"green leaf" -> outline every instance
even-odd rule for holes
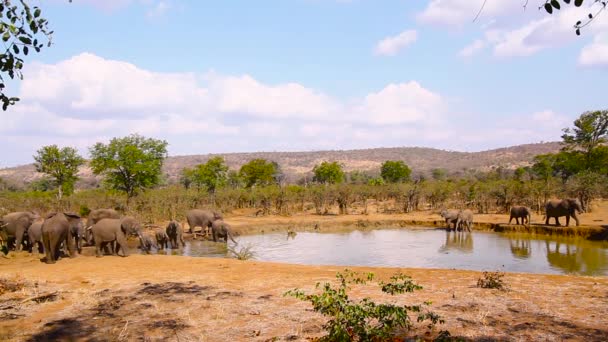
[[[34,17],[37,18],[40,16],[41,12],[42,11],[38,8],[36,8],[34,12]]]
[[[5,42],[9,40],[11,36],[9,32],[5,32],[2,38]]]
[[[550,14],[552,14],[553,10],[553,8],[550,3],[545,3],[544,6],[545,10]]]
[[[24,45],[23,50],[24,55],[28,55],[29,51],[28,47],[26,45],[25,47]]]
[[[32,44],[32,40],[28,37],[20,36],[19,39],[22,43],[30,45]]]
[[[560,5],[559,1],[555,0],[552,0],[551,3],[552,7],[553,7],[558,10],[560,9]]]
[[[19,52],[19,50],[18,46],[13,44],[12,46],[13,50],[15,53],[16,54],[20,53]]]
[[[583,3],[583,0],[575,0],[574,3],[576,7],[580,7]]]

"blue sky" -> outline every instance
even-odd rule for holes
[[[29,58],[22,82],[12,83],[8,93],[18,94],[23,101],[2,114],[1,136],[0,167],[29,163],[38,147],[50,144],[76,146],[86,157],[88,145],[133,133],[168,140],[171,155],[256,151],[339,149],[400,146],[424,146],[455,150],[476,151],[525,143],[558,140],[562,130],[584,111],[607,108],[603,85],[608,67],[608,16],[601,16],[577,38],[571,26],[589,10],[569,7],[551,16],[537,10],[539,1],[531,1],[525,12],[520,1],[489,0],[478,21],[472,22],[483,0],[380,1],[356,0],[195,1],[177,0],[75,0],[38,2],[55,32],[53,46]]]

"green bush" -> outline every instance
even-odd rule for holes
[[[352,285],[365,285],[373,282],[374,277],[372,273],[362,275],[347,269],[342,273],[337,273],[338,285],[316,283],[316,288],[322,291],[318,294],[308,294],[299,289],[292,289],[284,294],[311,303],[314,310],[328,317],[329,321],[324,326],[327,334],[319,340],[324,341],[386,341],[404,335],[413,328],[413,323],[410,313],[416,314],[416,322],[428,322],[427,329],[433,329],[436,324],[445,322],[438,315],[426,309],[430,302],[426,302],[419,305],[399,305],[392,303],[377,303],[367,297],[357,301],[351,298],[349,294]],[[393,295],[422,289],[421,285],[415,284],[409,276],[398,273],[390,278],[390,282],[376,282],[383,293]]]
[[[477,282],[477,287],[484,288],[493,289],[506,290],[509,288],[504,281],[503,278],[505,274],[502,272],[497,271],[493,272],[487,272],[487,271],[483,273],[483,277],[480,277]]]

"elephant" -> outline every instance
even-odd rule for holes
[[[162,249],[168,248],[169,242],[169,238],[165,230],[161,229],[157,229],[155,232],[156,241],[159,248]]]
[[[200,226],[202,230],[201,231],[203,234],[207,228],[210,228],[212,223],[216,220],[222,220],[223,216],[219,213],[215,211],[209,210],[194,209],[186,212],[186,217],[189,227],[189,233],[193,233],[195,227]]]
[[[91,227],[102,219],[107,218],[119,219],[121,216],[116,210],[112,209],[95,209],[90,212],[87,219],[86,230],[86,236],[85,238],[88,245],[94,245],[93,236],[91,232]]]
[[[62,243],[66,245],[70,257],[76,257],[74,242],[72,231],[81,229],[82,223],[80,216],[73,213],[59,213],[53,212],[46,216],[41,228],[43,245],[46,257],[44,261],[49,264],[53,264],[59,259],[62,245]]]
[[[216,220],[212,222],[211,229],[212,233],[213,241],[217,243],[218,239],[225,239],[225,243],[227,243],[229,237],[235,244],[239,244],[233,239],[233,231],[230,225],[224,221],[220,219],[221,220]]]
[[[142,234],[140,249],[148,254],[150,253],[152,249],[154,249],[158,250],[158,246],[155,240],[155,238],[150,235],[146,234]]]
[[[509,224],[511,224],[513,218],[515,218],[517,224],[519,225],[519,218],[523,219],[522,220],[522,224],[525,225],[527,221],[528,226],[530,224],[531,216],[531,211],[528,207],[522,206],[515,206],[510,209],[510,215]]]
[[[37,214],[30,212],[15,212],[4,215],[0,220],[0,227],[5,233],[9,242],[13,239],[15,239],[15,251],[22,251],[22,244],[29,228],[35,220],[39,218]],[[10,242],[9,245],[10,248]]]
[[[96,253],[96,257],[103,257],[102,249],[109,243],[116,242],[117,248],[111,252],[116,255],[121,248],[122,250],[122,256],[126,258],[129,254],[127,245],[127,241],[125,233],[127,229],[123,229],[122,225],[124,220],[112,218],[102,219],[92,226],[91,231],[93,235],[93,240],[95,241]],[[140,241],[143,247],[143,238]]]
[[[440,214],[440,216],[444,218],[447,225],[447,228],[450,229],[450,225],[454,223],[454,231],[456,231],[457,227],[458,211],[456,210],[442,210]]]
[[[42,228],[43,220],[37,220],[30,226],[27,233],[29,241],[30,249],[30,253],[34,248],[38,248],[38,253],[44,253],[42,237]]]
[[[564,199],[562,200],[552,200],[548,201],[545,205],[545,211],[546,219],[545,224],[549,226],[549,219],[553,217],[555,218],[556,226],[560,226],[559,217],[566,216],[566,226],[569,226],[570,218],[571,216],[576,222],[576,226],[579,226],[579,220],[577,216],[576,212],[582,213],[583,211],[581,203],[578,199]]]
[[[468,209],[458,211],[456,225],[456,229],[459,228],[463,231],[466,226],[466,230],[470,232],[471,231],[471,227],[473,223],[473,212]]]
[[[181,225],[176,221],[171,221],[166,228],[166,234],[171,244],[171,248],[174,249],[180,248],[179,247],[181,243],[181,247],[185,247],[185,243],[183,239],[183,231]]]

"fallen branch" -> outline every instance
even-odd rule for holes
[[[45,300],[49,299],[56,296],[58,294],[57,290],[56,292],[50,293],[45,294],[27,298],[20,302],[21,305],[30,301],[34,301],[38,303]]]

